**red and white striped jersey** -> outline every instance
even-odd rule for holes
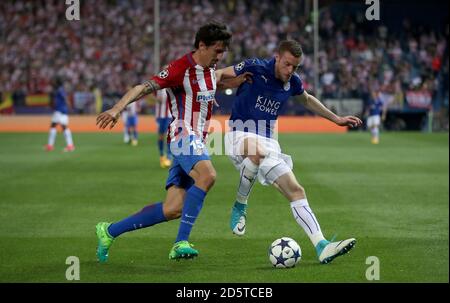
[[[167,88],[167,92],[169,96],[170,108],[173,120],[170,125],[167,138],[168,142],[172,142],[180,137],[188,135],[196,135],[206,141],[207,132],[214,102],[216,86],[215,68],[203,67],[195,63],[191,52],[178,59],[172,62],[167,69],[160,72],[157,76],[153,76],[152,80],[159,84],[160,88]]]
[[[170,97],[168,93],[165,88],[164,89],[158,90],[156,94],[157,101],[155,105],[155,114],[156,118],[170,118],[172,117],[170,111],[170,103],[169,101]]]

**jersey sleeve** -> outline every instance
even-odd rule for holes
[[[303,94],[304,90],[303,84],[301,79],[299,75],[298,74],[294,74],[292,78],[293,86],[293,95],[299,95]]]
[[[247,59],[235,65],[234,66],[234,70],[236,75],[238,76],[243,73],[248,72],[253,72],[256,66],[260,65],[261,64],[259,59],[253,58],[255,59]]]
[[[168,67],[168,68],[161,71],[156,75],[150,78],[154,81],[160,86],[160,89],[173,87],[182,86],[185,72],[186,68],[182,62],[172,62]]]

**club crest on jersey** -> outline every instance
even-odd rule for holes
[[[215,97],[215,90],[210,90],[206,91],[202,91],[197,93],[197,97],[196,100],[197,102],[206,103],[213,101]]]
[[[290,87],[290,81],[284,84],[284,89],[285,91],[289,91]]]
[[[163,70],[158,74],[158,78],[159,77],[163,79],[168,77],[169,73],[170,72],[166,69],[164,70]]]
[[[243,68],[245,64],[245,62],[243,61],[239,63],[235,66],[235,68],[237,71],[241,71]]]

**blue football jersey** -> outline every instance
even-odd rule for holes
[[[383,108],[383,102],[378,98],[374,100],[372,98],[372,101],[369,108],[369,114],[370,116],[381,115]]]
[[[232,130],[236,130],[252,132],[268,137],[272,137],[276,119],[288,101],[289,97],[303,94],[304,90],[300,77],[296,74],[292,76],[289,82],[285,83],[275,77],[275,58],[268,60],[255,58],[253,59],[248,59],[235,65],[234,70],[237,75],[247,72],[252,72],[253,83],[244,82],[238,89],[234,100],[230,122],[230,126]]]
[[[55,99],[55,106],[54,110],[57,111],[62,112],[60,113],[66,114],[68,113],[67,102],[66,103],[67,98],[66,93],[63,87],[62,86],[57,89],[54,97]]]

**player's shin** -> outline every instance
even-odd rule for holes
[[[167,153],[167,158],[170,160],[174,159],[173,158],[173,156],[170,150],[170,145],[171,144],[167,143],[167,149],[166,147]]]
[[[315,248],[319,242],[325,239],[323,235],[319,224],[313,212],[309,206],[307,199],[303,199],[297,200],[291,202],[291,209],[293,214],[296,221],[303,229],[311,240],[311,241]]]
[[[163,150],[164,143],[162,138],[159,138],[158,141],[158,148],[160,156],[163,156],[164,154],[164,148]]]
[[[124,134],[123,132],[124,138],[124,143],[127,144],[130,142],[130,137],[128,131],[128,130],[125,126],[124,130]]]
[[[236,202],[243,204],[247,204],[247,200],[255,181],[258,171],[259,166],[253,163],[249,158],[245,158],[241,165],[240,175],[240,179],[237,193]]]
[[[167,221],[163,213],[162,201],[154,204],[144,207],[141,211],[122,220],[114,223],[109,226],[108,231],[110,235],[114,238],[126,232],[147,227],[163,222]]]
[[[230,221],[230,227],[234,234],[241,236],[245,234],[246,221],[247,207],[247,200],[256,179],[258,172],[259,166],[255,164],[248,158],[245,158],[241,165],[240,174],[240,179],[237,194],[236,201],[233,206]]]
[[[53,146],[55,142],[56,134],[57,136],[57,131],[55,127],[51,127],[53,128],[50,128],[48,140],[48,144],[49,146]]]
[[[73,143],[72,135],[71,132],[69,128],[67,128],[64,130],[64,134],[67,146],[71,146],[75,145]]]
[[[205,191],[194,185],[190,189],[186,191],[186,194],[182,211],[181,219],[178,234],[175,242],[183,241],[187,241],[189,237],[192,228],[201,210],[206,195]]]
[[[378,139],[379,135],[379,128],[377,127],[373,127],[371,130],[372,137],[376,139]]]

